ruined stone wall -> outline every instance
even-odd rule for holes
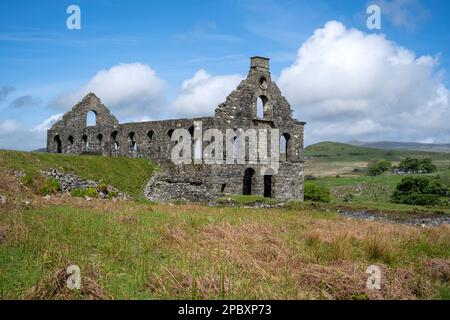
[[[252,194],[265,194],[270,188],[270,196],[285,199],[303,199],[303,155],[304,123],[293,118],[291,107],[271,78],[268,59],[260,57],[252,57],[249,74],[215,111],[215,116],[191,119],[180,119],[119,124],[117,120],[93,93],[89,94],[70,111],[48,131],[47,144],[47,152],[74,154],[94,154],[106,156],[146,157],[160,164],[161,170],[158,178],[168,183],[181,183],[200,186],[216,194],[241,194],[250,188]],[[265,129],[270,130],[279,129],[279,133],[285,137],[287,142],[286,157],[282,160],[277,174],[266,173],[271,179],[261,174],[261,165],[243,164],[205,165],[206,164],[174,165],[170,160],[171,152],[175,142],[171,142],[171,134],[175,129],[184,128],[193,134],[195,122],[201,122],[203,132],[210,128],[220,129],[225,139],[227,129]],[[87,126],[87,114],[90,110],[96,114],[96,125]],[[257,101],[259,97],[263,105],[263,115],[257,115]],[[242,181],[252,171],[250,187]],[[192,140],[192,159],[195,154],[195,146]],[[203,149],[209,143],[203,142]],[[224,141],[224,152],[226,149],[226,141]]]

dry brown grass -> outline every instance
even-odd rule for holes
[[[397,251],[395,241],[409,242],[420,237],[421,228],[378,222],[368,222],[341,220],[334,221],[315,219],[298,237],[315,255],[319,246],[325,244],[333,249],[328,262],[315,260],[305,252],[292,251],[289,236],[283,237],[287,230],[283,227],[263,222],[244,222],[240,224],[233,224],[226,222],[205,225],[193,236],[189,236],[184,225],[180,225],[166,229],[165,238],[169,245],[183,252],[187,265],[197,265],[200,260],[210,266],[204,276],[192,277],[192,271],[166,270],[167,275],[172,284],[161,287],[165,277],[153,281],[149,286],[153,292],[164,292],[169,295],[178,294],[189,296],[193,290],[202,297],[214,298],[225,289],[218,290],[218,278],[226,284],[226,294],[239,294],[232,289],[242,286],[245,281],[253,297],[258,299],[271,298],[287,298],[291,299],[306,298],[347,299],[356,298],[379,299],[415,299],[431,296],[432,280],[446,281],[450,267],[447,261],[431,260],[426,264],[433,274],[422,274],[419,270],[406,266],[400,268],[387,266]],[[372,261],[382,269],[382,290],[370,290],[365,287],[368,276],[364,271],[371,263],[366,261]],[[274,288],[282,286],[287,277],[297,284],[297,292],[284,296],[277,289],[270,293],[265,285],[270,282]],[[437,241],[446,241],[448,232],[435,228],[431,233]],[[355,243],[361,243],[361,253],[366,259],[355,256]],[[216,284],[212,287],[207,281],[211,281]]]
[[[68,289],[66,282],[69,276],[66,272],[66,268],[62,268],[55,271],[49,279],[45,279],[34,286],[24,295],[23,299],[40,300],[46,300],[50,299],[65,300],[79,299],[88,300],[98,300],[111,299],[111,297],[107,295],[97,281],[100,275],[90,270],[86,271],[81,274],[81,285],[79,290]]]

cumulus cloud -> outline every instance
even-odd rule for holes
[[[175,100],[172,105],[174,113],[180,116],[209,116],[213,115],[215,109],[220,103],[224,102],[227,95],[231,93],[243,79],[242,74],[213,76],[208,74],[205,70],[201,69],[196,72],[192,78],[183,81],[181,91]]]
[[[64,114],[60,113],[55,115],[54,115],[45,120],[44,121],[33,128],[30,130],[33,132],[42,133],[42,132],[46,133],[51,127],[53,124],[61,119],[63,115]]]
[[[7,133],[13,132],[17,130],[19,126],[18,125],[15,120],[9,119],[7,119],[0,123],[0,133],[4,134]]]
[[[355,29],[348,29],[341,23],[331,20],[322,28],[317,30],[299,49],[294,64],[282,70],[278,82],[283,92],[294,107],[297,117],[308,122],[306,133],[307,142],[314,142],[320,140],[341,140],[360,139],[375,140],[379,139],[394,140],[428,140],[444,142],[450,140],[450,128],[447,123],[450,116],[449,91],[442,83],[438,66],[438,58],[426,55],[421,56],[388,40],[385,36],[377,34],[367,34]]]
[[[41,100],[30,95],[25,95],[16,98],[11,102],[10,106],[13,108],[33,107],[39,106],[41,102]]]
[[[150,66],[140,63],[132,63],[128,64],[121,64],[114,66],[109,69],[100,71],[84,85],[76,91],[63,94],[53,101],[52,106],[66,110],[82,99],[88,92],[93,92],[102,99],[102,102],[121,120],[132,120],[147,115],[151,117],[155,114],[160,114],[165,92],[165,82],[157,76],[155,72]]]
[[[45,147],[47,131],[52,125],[62,117],[62,113],[51,116],[39,124],[32,128],[25,125],[12,119],[7,119],[1,122],[0,123],[0,148],[15,150],[21,150],[30,151]]]
[[[37,149],[45,146],[45,134],[43,133],[36,134],[36,133],[29,130],[24,126],[16,121],[12,119],[7,119],[0,122],[0,148],[4,149],[19,150],[26,150],[28,151]]]

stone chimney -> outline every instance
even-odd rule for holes
[[[270,71],[269,64],[269,58],[268,58],[256,56],[250,58],[251,62],[251,66],[250,67],[251,71],[254,70],[256,70],[264,72],[268,72]]]

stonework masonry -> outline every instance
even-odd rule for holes
[[[120,124],[96,95],[91,93],[86,96],[48,130],[47,141],[47,151],[53,153],[78,154],[92,154],[104,156],[145,157],[159,164],[160,168],[157,185],[175,184],[197,186],[199,190],[208,190],[208,194],[217,195],[245,194],[260,195],[282,199],[292,199],[303,200],[304,164],[303,155],[304,123],[293,118],[291,107],[271,77],[269,66],[269,59],[261,57],[252,57],[248,75],[215,111],[215,116],[190,119],[181,119]],[[260,173],[262,164],[226,164],[218,165],[194,164],[174,165],[171,160],[171,151],[174,143],[170,138],[176,128],[184,128],[193,133],[196,121],[201,121],[203,132],[211,128],[222,130],[224,138],[226,129],[268,129],[278,129],[284,141],[278,172]],[[94,113],[96,121],[94,125],[87,126],[87,115],[90,111]],[[262,112],[258,113],[257,100],[261,100]],[[194,158],[195,141],[192,141],[192,154]],[[208,143],[203,143],[204,149]]]

